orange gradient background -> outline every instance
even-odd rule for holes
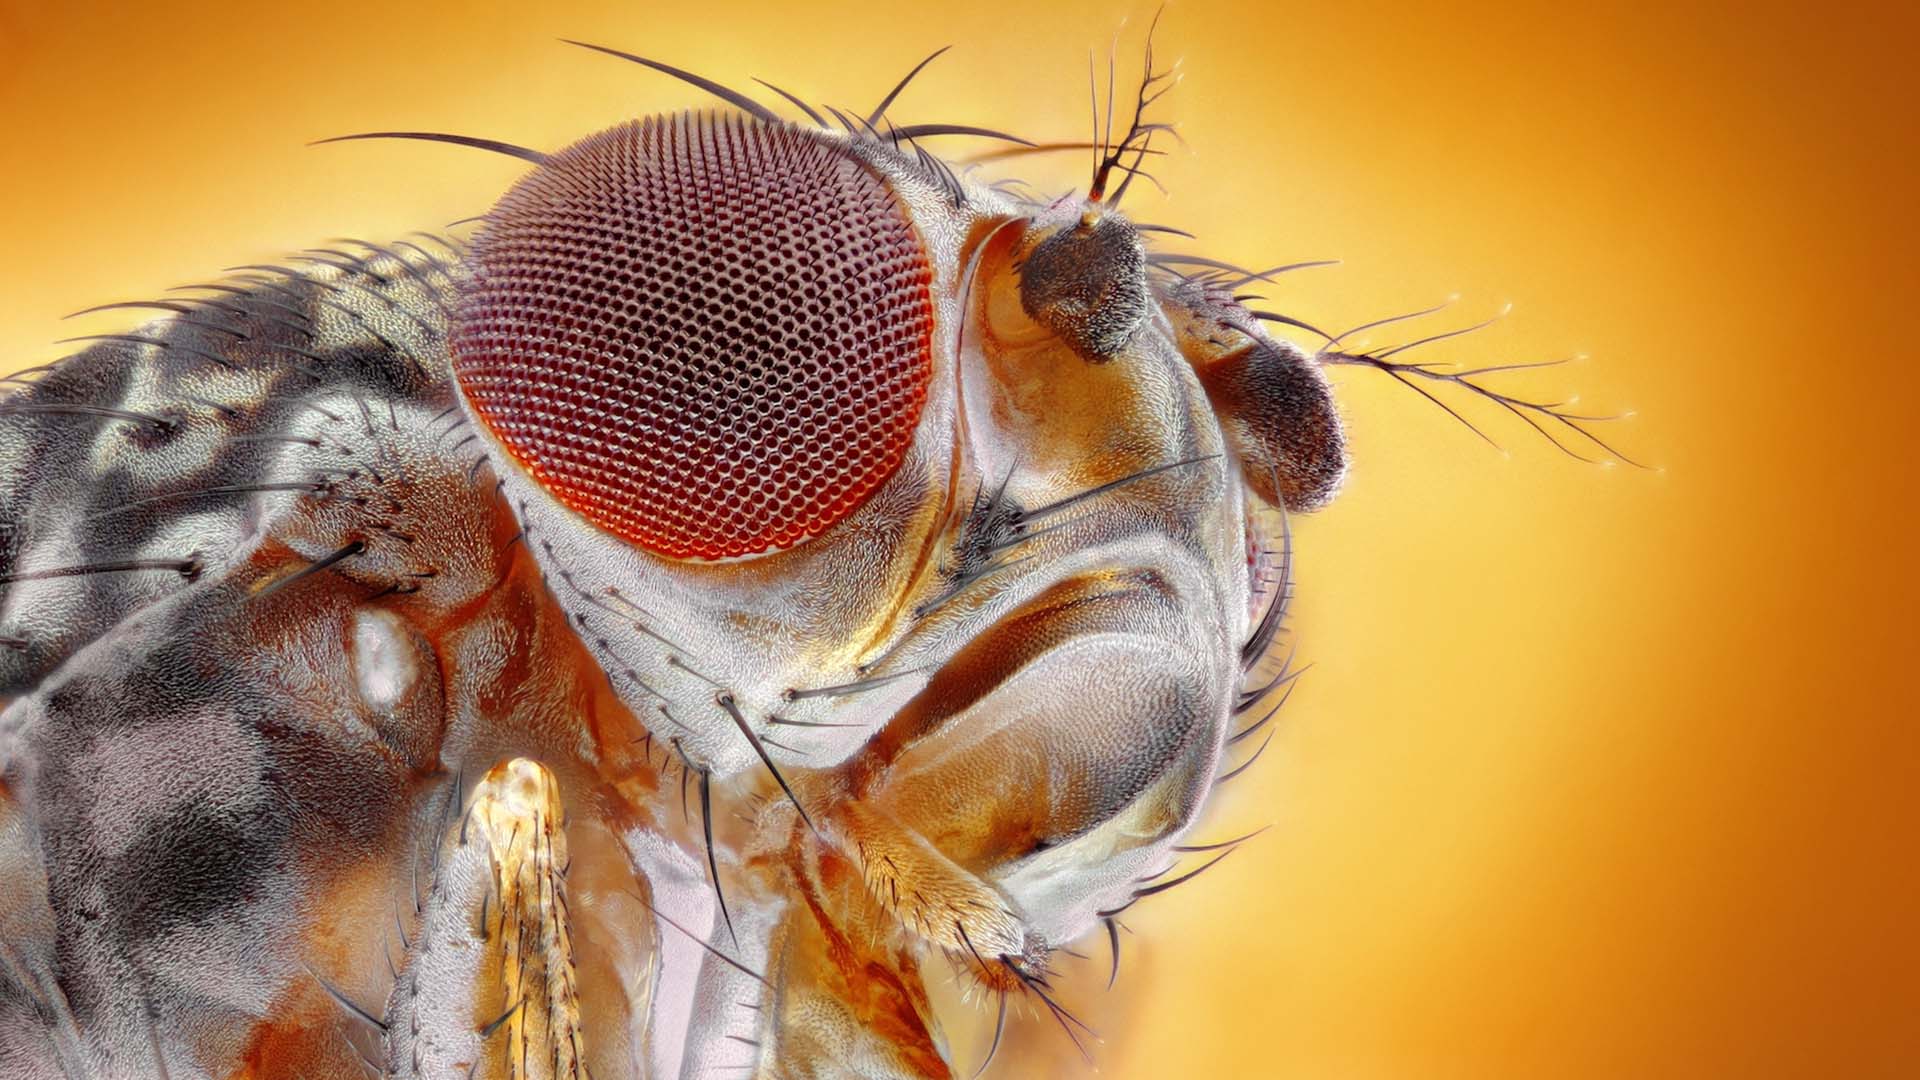
[[[1336,371],[1355,463],[1343,498],[1297,526],[1299,657],[1312,662],[1262,762],[1223,791],[1196,836],[1202,842],[1275,826],[1200,879],[1131,911],[1120,984],[1108,994],[1103,940],[1060,962],[1068,999],[1105,1037],[1095,1049],[1104,1076],[1475,1077],[1920,1076],[1919,707],[1913,686],[1916,254],[1914,16],[1887,6],[1391,5],[1182,1],[1167,11],[1159,45],[1186,75],[1161,108],[1189,144],[1155,163],[1170,196],[1136,188],[1129,211],[1200,234],[1193,251],[1253,265],[1338,256],[1343,266],[1283,277],[1269,304],[1318,324],[1343,326],[1461,296],[1435,330],[1514,307],[1497,327],[1433,348],[1424,359],[1483,363],[1589,356],[1503,385],[1638,415],[1607,431],[1653,471],[1572,462],[1500,413],[1453,397],[1509,451],[1505,455],[1376,372]],[[708,102],[665,77],[554,43],[567,35],[645,53],[740,86],[757,74],[818,100],[868,108],[926,51],[955,44],[900,100],[896,117],[999,125],[1039,138],[1085,137],[1087,57],[1121,26],[1122,94],[1137,68],[1146,3],[403,5],[346,0],[322,4],[174,3],[138,11],[83,4],[0,3],[0,362],[9,370],[59,356],[51,339],[128,325],[58,316],[90,304],[137,298],[344,234],[384,239],[483,211],[520,171],[503,157],[421,144],[303,145],[326,135],[399,127],[447,130],[552,149],[623,117]],[[1000,1076],[1045,1074],[1075,1061],[1057,1029],[1025,1022]],[[1085,183],[1081,154],[1018,167],[1048,191]],[[970,1072],[991,1018],[962,1008],[950,1026]]]

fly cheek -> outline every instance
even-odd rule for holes
[[[780,551],[817,537],[856,511],[898,470],[915,436],[932,375],[933,273],[925,247],[890,184],[832,139],[807,130],[728,116],[681,114],[620,125],[557,153],[508,192],[487,216],[468,259],[472,272],[452,321],[453,371],[468,406],[506,453],[551,496],[598,528],[665,559],[704,561],[740,559]]]

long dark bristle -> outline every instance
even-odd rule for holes
[[[650,68],[699,88],[765,122],[776,124],[783,123],[778,115],[746,95],[706,78],[673,66],[619,50],[572,39],[561,38],[564,43],[609,55]]]
[[[1208,844],[1194,845],[1179,845],[1175,846],[1170,850],[1184,854],[1201,853],[1235,847],[1263,833],[1273,826],[1267,825],[1238,837],[1223,841]]]
[[[1233,711],[1238,714],[1251,710],[1268,694],[1279,687],[1294,682],[1314,666],[1309,664],[1296,669],[1292,666],[1293,658],[1297,649],[1297,643],[1295,648],[1290,650],[1279,671],[1271,680],[1257,687],[1244,690],[1239,694]]]
[[[1231,746],[1237,744],[1266,726],[1286,704],[1297,683],[1289,686],[1274,706],[1258,720],[1250,723],[1244,728],[1227,737],[1226,745]]]
[[[1258,320],[1277,323],[1294,327],[1306,331],[1324,339],[1331,340],[1330,335],[1326,332],[1313,325],[1294,317],[1266,311],[1252,311],[1251,314]]]
[[[979,164],[1019,156],[1087,149],[1097,149],[1099,144],[1091,142],[1067,141],[1035,142],[1022,141],[1017,145],[983,152],[958,159],[965,164]],[[1165,151],[1153,150],[1150,155],[1161,156]]]
[[[1120,968],[1120,947],[1119,926],[1116,918],[1108,916],[1101,919],[1108,935],[1111,953],[1111,965],[1109,977],[1105,987],[1110,991],[1116,983]]]
[[[1338,265],[1339,260],[1331,259],[1301,261],[1277,266],[1261,271],[1252,271],[1233,263],[1196,255],[1154,252],[1147,257],[1150,263],[1161,266],[1186,265],[1228,271],[1243,276],[1229,288],[1237,288],[1256,280],[1267,281],[1280,274],[1302,269]]]
[[[755,734],[730,692],[722,692],[716,696],[716,702],[731,719],[749,743],[777,784],[786,795],[810,831],[817,831],[810,817],[785,778],[767,752],[761,738]]]
[[[1283,624],[1289,605],[1292,580],[1293,550],[1290,518],[1280,509],[1281,534],[1280,561],[1274,586],[1279,592],[1267,606],[1260,621],[1241,648],[1242,669],[1246,670],[1258,662],[1267,652]]]
[[[1022,522],[1027,523],[1036,522],[1077,504],[1150,477],[1216,459],[1220,454],[1208,454],[1142,469],[1133,473],[1035,508],[1022,514]]]
[[[334,987],[310,967],[304,968],[311,978],[346,1012],[384,1034],[388,1031],[387,1024],[369,1011],[355,1003],[343,993]]]
[[[178,421],[148,413],[110,407],[71,403],[10,403],[0,405],[0,416],[17,415],[51,415],[82,416],[111,419],[145,425],[161,432],[168,432],[178,426]]]
[[[820,113],[798,96],[778,86],[767,81],[756,77],[754,81],[771,90],[800,109],[818,127],[828,127],[827,122]]]
[[[872,689],[924,672],[925,668],[912,668],[904,671],[846,683],[809,689],[787,689],[782,696],[784,700],[791,701],[819,697],[833,697],[846,696]]]
[[[628,894],[632,896],[657,917],[682,934],[700,945],[705,950],[731,967],[751,977],[772,990],[772,985],[766,977],[718,948],[692,932],[666,914],[639,893],[629,889]]]
[[[0,575],[0,586],[21,582],[138,571],[170,571],[190,580],[197,577],[203,567],[201,560],[196,556],[183,559],[136,559],[62,567],[39,571],[32,571]]]
[[[1143,899],[1164,892],[1193,880],[1213,867],[1232,854],[1237,848],[1229,848],[1197,868],[1178,877],[1152,885],[1143,887],[1135,891],[1134,900]]]
[[[526,998],[521,996],[493,1019],[480,1026],[477,1033],[480,1040],[483,1044],[491,1039],[526,1003]]]
[[[1045,984],[1034,976],[1027,973],[1011,960],[1004,958],[1000,961],[1049,1011],[1088,1065],[1092,1066],[1093,1060],[1090,1053],[1073,1028],[1077,1027],[1093,1038],[1099,1038],[1098,1033],[1053,999],[1046,991]]]
[[[739,943],[724,896],[719,875],[712,828],[711,783],[710,769],[700,768],[698,785],[706,852],[715,897],[731,940],[737,949]]]
[[[928,123],[894,128],[889,132],[898,139],[912,140],[932,136],[952,135],[981,137],[1004,141],[1025,147],[1035,147],[1035,143],[1016,135],[994,129],[962,124],[940,123]]]
[[[314,146],[349,141],[379,139],[401,139],[438,142],[469,147],[504,155],[543,166],[549,158],[545,153],[497,140],[441,133],[406,131],[383,131],[343,135],[316,140],[308,145]]]
[[[104,508],[86,515],[82,520],[95,520],[158,503],[231,494],[243,494],[267,492],[301,492],[316,493],[326,490],[327,485],[324,480],[301,482],[297,481],[226,485],[163,493]]]
[[[321,572],[347,559],[358,555],[365,551],[365,542],[361,540],[353,540],[325,556],[294,573],[273,582],[255,594],[256,598],[264,598],[310,576]]]
[[[998,1004],[994,1032],[989,1048],[982,1062],[972,1075],[972,1080],[978,1080],[987,1070],[994,1060],[1001,1045],[1005,1030],[1007,1015],[1007,992],[1001,989],[998,993]]]
[[[953,47],[949,45],[937,49],[921,61],[900,80],[871,113],[867,117],[868,126],[877,125],[885,115],[887,109],[918,74],[934,60]]]
[[[1217,777],[1213,784],[1218,786],[1232,780],[1245,772],[1258,761],[1270,744],[1274,736],[1273,732],[1269,731],[1259,748],[1244,762],[1230,771]]]
[[[795,720],[777,716],[768,717],[767,723],[778,726],[787,726],[814,729],[833,729],[862,728],[868,726],[861,724],[841,723]]]

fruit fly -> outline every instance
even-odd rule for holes
[[[1558,440],[1610,453],[1580,417],[1487,389],[1480,376],[1394,358],[1445,333],[1369,353],[1339,334],[1254,306],[1246,291],[1293,267],[1251,272],[1186,250],[1179,230],[1131,220],[1121,207],[1169,127],[1148,117],[1171,80],[1149,57],[1138,91],[1088,143],[1040,144],[963,123],[897,123],[889,112],[910,76],[872,110],[832,109],[763,83],[780,108],[657,60],[587,45],[692,84],[720,106],[624,122],[552,153],[452,134],[381,132],[513,155],[528,168],[470,236],[340,242],[124,309],[156,316],[135,332],[95,335],[67,359],[7,378],[0,428],[0,1075],[12,1078],[950,1076],[958,1071],[926,988],[931,968],[951,970],[1004,1025],[1011,1001],[1089,1046],[1093,1033],[1056,999],[1055,955],[1085,937],[1112,941],[1128,908],[1191,879],[1234,848],[1186,840],[1212,789],[1251,764],[1296,673],[1277,646],[1291,580],[1288,517],[1328,503],[1347,465],[1328,366],[1367,365],[1419,390],[1478,393]],[[1077,146],[1098,160],[1087,189],[1051,198],[956,170],[928,142],[989,139],[999,159]]]

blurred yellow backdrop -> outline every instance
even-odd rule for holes
[[[1514,305],[1498,327],[1436,348],[1427,359],[1502,362],[1584,353],[1592,359],[1507,384],[1639,414],[1610,432],[1657,471],[1573,463],[1500,414],[1474,409],[1506,456],[1377,373],[1338,372],[1356,462],[1344,497],[1297,528],[1299,656],[1313,662],[1263,762],[1224,791],[1199,838],[1276,826],[1201,879],[1131,912],[1119,988],[1104,992],[1105,943],[1062,961],[1070,1000],[1106,1037],[1096,1050],[1105,1077],[1920,1076],[1919,707],[1913,687],[1916,272],[1914,14],[1850,6],[1276,3],[1179,2],[1167,12],[1159,43],[1186,78],[1163,105],[1188,142],[1157,170],[1172,195],[1132,194],[1135,215],[1193,230],[1210,256],[1254,264],[1340,256],[1344,266],[1286,276],[1271,302],[1314,323],[1346,325],[1460,295],[1447,326]],[[553,148],[621,117],[706,102],[665,77],[555,44],[568,35],[654,55],[738,85],[759,74],[819,100],[869,106],[927,50],[953,42],[894,113],[1072,139],[1087,129],[1086,58],[1120,27],[1123,88],[1152,8],[1125,2],[504,4],[175,3],[147,8],[0,2],[0,363],[9,370],[55,357],[51,339],[114,327],[58,319],[88,304],[134,298],[341,234],[384,238],[480,212],[518,173],[506,158],[419,144],[302,145],[322,136],[381,128],[434,128]],[[1058,1031],[1028,1022],[1002,1075],[1043,1075],[1074,1060]],[[1082,156],[1020,168],[1052,190],[1082,182]],[[954,1021],[967,1055],[979,1052],[985,1016]]]

